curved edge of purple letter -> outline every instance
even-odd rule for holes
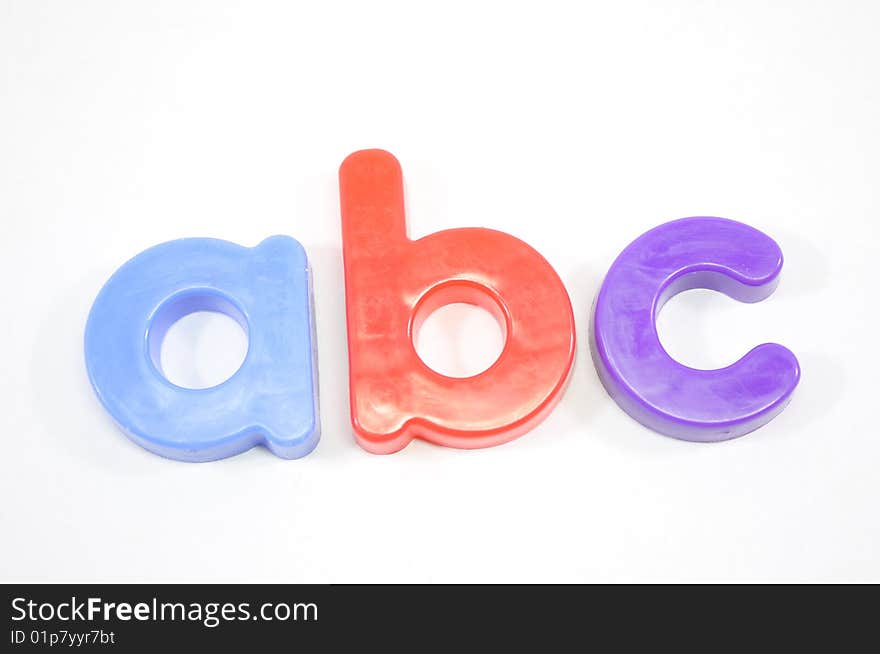
[[[781,412],[787,404],[801,376],[798,361],[790,350],[778,344],[760,344],[729,367],[713,370],[699,370],[682,365],[670,357],[659,341],[655,319],[666,300],[687,289],[704,288],[719,291],[739,301],[756,302],[768,297],[777,287],[783,262],[782,252],[776,242],[762,232],[736,221],[712,217],[690,217],[665,223],[636,238],[615,260],[605,278],[595,302],[590,324],[590,342],[593,359],[603,385],[620,407],[640,423],[662,434],[690,441],[712,442],[735,438],[759,428]]]

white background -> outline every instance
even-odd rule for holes
[[[3,356],[0,377],[0,581],[880,581],[880,440],[877,424],[877,272],[880,165],[880,2],[277,2],[3,2],[0,6],[0,199]],[[458,451],[416,442],[394,456],[371,456],[354,444],[349,425],[337,166],[349,152],[366,147],[386,147],[404,164],[411,236],[457,226],[488,226],[522,237],[550,259],[569,289],[578,322],[579,349],[573,380],[557,410],[535,431],[494,450]],[[323,436],[315,453],[289,462],[258,449],[218,463],[188,464],[162,459],[129,442],[100,407],[85,376],[82,348],[84,322],[95,294],[119,265],[148,246],[183,236],[213,236],[250,246],[275,233],[291,234],[305,245],[314,269]],[[744,438],[712,446],[681,442],[649,432],[620,411],[598,383],[587,346],[588,311],[603,274],[619,251],[642,232],[664,221],[690,215],[718,215],[745,221],[777,239],[786,257],[782,283],[772,299],[750,306],[704,290],[674,298],[661,315],[662,340],[681,361],[706,368],[730,364],[761,341],[783,342],[799,356],[804,377],[791,405],[773,422]]]

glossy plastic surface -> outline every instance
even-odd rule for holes
[[[315,346],[308,261],[300,244],[287,236],[273,236],[252,249],[224,241],[205,238],[180,239],[152,247],[127,262],[108,280],[96,299],[89,316],[85,336],[85,355],[89,378],[103,405],[130,438],[155,454],[186,461],[205,461],[231,456],[262,443],[281,458],[298,458],[312,451],[319,439]],[[166,331],[177,320],[194,311],[221,311],[238,321],[249,337],[248,352],[239,370],[225,382],[207,389],[187,389],[174,385],[161,374],[159,353]]]
[[[505,233],[482,228],[450,229],[411,242],[406,235],[402,174],[399,163],[389,152],[367,149],[350,155],[340,167],[340,184],[350,372],[351,419],[359,444],[371,453],[394,453],[416,438],[451,447],[474,448],[496,445],[523,434],[549,413],[561,397],[572,366],[575,349],[574,319],[569,298],[559,277],[543,257],[525,243]],[[436,308],[454,302],[468,302],[485,308],[495,315],[507,338],[499,359],[486,371],[469,378],[450,378],[437,373],[419,360],[412,339],[420,323]]]
[[[799,381],[800,371],[796,357],[785,347],[775,344],[761,344],[731,366],[715,370],[696,370],[678,363],[665,352],[658,338],[655,319],[663,304],[676,293],[695,288],[714,289],[742,302],[757,302],[769,296],[777,286],[783,261],[780,248],[770,237],[742,223],[721,218],[695,217],[668,222],[649,231],[630,244],[617,258],[605,278],[594,307],[591,323],[591,349],[599,376],[611,396],[633,418],[660,433],[691,441],[717,441],[738,437],[760,427],[782,411]]]

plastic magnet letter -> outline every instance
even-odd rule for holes
[[[311,452],[319,438],[315,348],[309,270],[305,252],[298,242],[286,236],[273,236],[251,249],[224,241],[205,238],[178,239],[148,249],[127,262],[108,280],[96,299],[88,319],[85,336],[85,357],[90,380],[103,405],[131,439],[154,453],[185,461],[207,461],[234,455],[261,443],[281,458],[298,458]],[[183,315],[204,310],[223,312],[238,321],[249,337],[248,351],[239,370],[223,383],[207,389],[188,389],[174,385],[162,375],[159,360],[161,345],[168,328]]]
[[[667,299],[688,289],[703,288],[719,291],[739,301],[756,302],[768,297],[776,288],[783,261],[780,248],[770,237],[744,224],[723,218],[693,217],[662,224],[639,237],[619,255],[606,276],[594,306],[591,327],[591,350],[600,378],[609,393],[627,414],[657,432],[689,441],[719,441],[741,436],[762,426],[782,411],[799,381],[800,370],[796,358],[787,348],[776,344],[761,344],[731,366],[715,370],[696,370],[677,363],[665,352],[658,338],[655,319]]]
[[[391,453],[404,448],[414,437],[457,448],[479,448],[499,444],[523,434],[545,417],[560,399],[571,369],[575,350],[574,320],[570,301],[563,284],[548,262],[526,243],[502,232],[481,228],[443,230],[415,241],[407,239],[401,167],[392,154],[381,150],[363,150],[350,155],[339,167],[349,352],[351,416],[356,438],[363,448],[374,453]],[[484,372],[468,378],[452,378],[439,374],[420,361],[412,339],[421,322],[437,308],[456,301],[478,305],[493,313],[507,336],[500,358]]]

